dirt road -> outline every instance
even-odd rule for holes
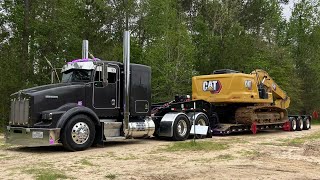
[[[298,132],[289,132],[277,131],[261,132],[255,135],[249,134],[235,135],[237,136],[214,137],[210,139],[199,140],[200,143],[215,145],[223,145],[223,148],[208,148],[199,151],[183,150],[178,150],[181,144],[175,142],[155,140],[151,139],[147,140],[129,140],[122,142],[105,143],[105,147],[90,148],[89,150],[78,152],[65,152],[61,146],[29,148],[5,145],[2,135],[0,139],[0,179],[99,179],[129,179],[133,180],[148,179],[164,180],[189,179],[302,179],[320,179],[320,126],[313,126],[311,130]]]

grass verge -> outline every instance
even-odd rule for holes
[[[5,143],[5,139],[4,138],[0,138],[0,149],[5,149],[10,147],[13,145]],[[0,137],[1,137],[1,136],[0,135]]]
[[[95,166],[95,165],[86,159],[81,159],[80,162],[81,165],[90,166]]]
[[[262,155],[259,151],[255,150],[243,150],[239,152],[242,156],[249,157],[257,157]]]
[[[311,122],[312,125],[320,125],[320,120],[318,119],[313,119]]]
[[[175,143],[164,148],[165,151],[213,151],[224,150],[229,148],[229,145],[223,143],[207,141],[201,141],[197,142],[191,141],[187,141],[189,142],[175,142]]]
[[[223,160],[233,160],[235,157],[230,154],[223,154],[218,156],[214,159]]]
[[[105,178],[113,180],[114,179],[117,177],[115,174],[109,174],[105,176]]]
[[[286,139],[282,140],[283,144],[281,145],[288,146],[300,146],[304,144],[304,143],[308,141],[319,140],[320,138],[320,132],[317,132],[306,136],[292,139]]]
[[[130,154],[127,156],[121,157],[117,157],[114,159],[119,160],[134,160],[139,158],[133,155],[134,154]]]
[[[56,170],[57,169],[52,169],[38,168],[34,168],[32,169],[28,169],[24,172],[31,174],[33,174],[37,180],[52,180],[63,179],[67,179],[71,177],[66,176],[64,172]]]

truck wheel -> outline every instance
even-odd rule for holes
[[[206,116],[202,114],[200,114],[197,118],[195,122],[196,125],[207,126],[208,126],[209,122],[208,124],[208,120]],[[206,137],[208,135],[203,135],[197,134],[194,136],[198,139],[202,139]]]
[[[173,125],[173,135],[172,139],[176,141],[182,141],[186,140],[189,136],[190,132],[190,122],[187,116],[182,114],[181,114],[176,117],[176,118]]]
[[[296,129],[297,131],[301,131],[303,128],[303,121],[301,117],[298,117],[296,120],[297,128]]]
[[[288,121],[290,121],[290,131],[296,131],[297,127],[297,122],[295,118],[292,118]]]
[[[309,118],[307,117],[305,117],[303,123],[303,130],[309,130],[311,127],[311,123]]]
[[[62,136],[61,138],[64,148],[70,151],[79,151],[84,150],[90,147],[92,144],[94,140],[95,136],[95,128],[94,124],[88,116],[84,115],[76,115],[70,119],[62,129]]]

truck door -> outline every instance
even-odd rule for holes
[[[97,110],[103,110],[103,114],[107,115],[108,116],[113,116],[113,113],[115,109],[119,108],[119,104],[118,106],[119,100],[118,101],[119,92],[118,94],[119,88],[119,71],[120,69],[118,65],[114,64],[108,64],[108,79],[107,83],[103,83],[102,80],[102,66],[97,66],[94,79],[93,90],[93,107]]]

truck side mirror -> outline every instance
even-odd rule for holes
[[[103,66],[102,71],[102,75],[103,83],[106,85],[108,82],[108,67],[107,63],[104,63]]]

